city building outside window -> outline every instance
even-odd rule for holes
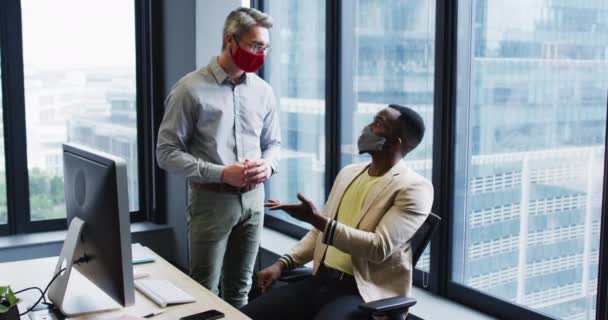
[[[264,3],[266,11],[273,17],[274,23],[270,36],[272,49],[269,54],[269,58],[264,67],[264,76],[276,93],[280,118],[282,142],[282,156],[277,175],[273,176],[266,185],[266,197],[284,202],[295,203],[300,201],[295,197],[298,191],[313,201],[321,209],[325,204],[325,165],[326,161],[325,146],[325,116],[326,112],[325,95],[325,0],[302,1],[298,0],[269,0]],[[266,213],[309,230],[310,226],[293,218],[281,211],[269,211]]]
[[[136,92],[135,7],[133,1],[113,0],[96,1],[60,0],[51,2],[42,0],[21,0],[23,28],[23,47],[27,154],[28,166],[31,221],[65,218],[63,187],[62,143],[69,142],[85,145],[123,158],[127,163],[129,202],[130,212],[139,210],[137,118],[136,111]]]
[[[353,47],[343,47],[344,52],[354,54],[353,65],[343,65],[342,68],[352,68],[352,78],[341,80],[351,83],[353,97],[352,105],[343,105],[341,123],[342,129],[341,166],[371,160],[370,155],[359,155],[356,147],[358,138],[364,126],[370,123],[377,112],[391,104],[398,104],[410,107],[421,115],[426,125],[425,135],[419,146],[404,158],[408,166],[428,179],[432,180],[433,151],[433,138],[435,42],[435,0],[394,0],[388,1],[356,0],[351,7],[353,12],[344,12],[355,16],[354,29],[343,31],[343,36],[352,38]],[[418,269],[429,271],[430,261],[430,244],[417,264]]]
[[[608,60],[605,34],[608,30],[608,9],[604,1],[592,0],[573,2],[530,0],[506,1],[469,0],[459,2],[457,112],[453,257],[452,280],[496,297],[560,319],[595,319],[596,309],[601,207],[606,119],[606,89],[608,85]]]

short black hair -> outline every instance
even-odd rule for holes
[[[399,120],[404,130],[403,134],[407,141],[408,149],[406,153],[412,150],[417,147],[422,140],[424,135],[425,129],[424,122],[422,118],[417,112],[410,108],[400,105],[394,104],[390,104],[389,107],[396,110],[400,112]]]

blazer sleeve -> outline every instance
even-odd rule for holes
[[[430,212],[433,200],[433,188],[430,182],[424,178],[419,181],[399,191],[394,200],[393,204],[384,215],[373,232],[364,231],[349,227],[332,219],[326,226],[325,235],[322,240],[325,244],[333,246],[346,253],[377,263],[384,261],[398,250],[401,250],[423,223]]]
[[[316,242],[318,236],[320,232],[317,228],[313,228],[295,245],[290,254],[286,254],[280,257],[278,260],[285,264],[287,271],[297,267],[305,264],[313,260],[313,256]]]

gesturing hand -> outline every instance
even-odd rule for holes
[[[311,224],[320,230],[324,230],[327,220],[324,216],[320,215],[317,209],[314,204],[300,193],[298,193],[297,198],[302,202],[298,204],[282,204],[276,200],[270,200],[263,205],[271,210],[282,210],[286,212],[291,216],[298,220],[306,222]]]

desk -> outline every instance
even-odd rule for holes
[[[243,320],[249,318],[202,286],[162,258],[156,254],[156,262],[132,266],[136,272],[148,272],[151,278],[168,280],[195,298],[197,302],[167,307],[165,312],[150,319],[153,320],[176,320],[181,317],[211,309],[216,309],[224,313],[226,320]],[[0,263],[0,285],[10,284],[13,290],[34,286],[44,288],[53,275],[58,257],[45,258],[4,263]],[[142,316],[151,312],[161,310],[154,302],[148,299],[135,288],[135,304],[129,307],[114,311],[89,314],[69,319],[112,319],[124,314],[136,316]],[[33,299],[39,297],[39,292],[29,291],[19,295],[27,300],[19,306],[20,312],[26,311],[26,303],[31,305]],[[21,320],[30,320],[26,314]]]

